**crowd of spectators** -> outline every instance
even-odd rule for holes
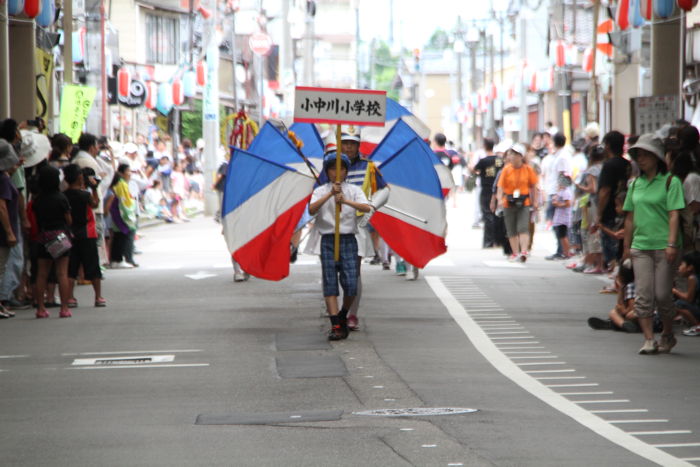
[[[561,132],[554,130],[535,134],[530,144],[495,144],[485,139],[483,151],[475,153],[470,162],[471,173],[480,179],[483,192],[479,195],[484,233],[483,248],[502,247],[510,260],[525,262],[529,254],[536,223],[541,220],[545,231],[552,231],[558,248],[545,258],[551,261],[561,260],[571,271],[594,275],[608,275],[612,283],[600,292],[616,294],[617,300],[606,318],[593,317],[587,322],[592,328],[644,333],[644,343],[639,354],[668,353],[676,344],[673,326],[683,326],[685,336],[700,336],[700,294],[697,272],[700,267],[700,173],[700,136],[697,128],[679,119],[674,125],[666,125],[654,134],[627,135],[612,130],[601,137],[597,123],[589,124],[581,136],[571,144]],[[511,174],[522,165],[531,167],[534,177],[527,170],[515,183]],[[661,333],[659,341],[654,339],[654,332]]]
[[[72,317],[71,309],[79,306],[73,293],[75,285],[93,285],[95,308],[108,305],[102,294],[102,278],[106,269],[129,269],[139,267],[135,259],[139,225],[149,218],[176,223],[184,222],[203,205],[202,142],[195,147],[187,139],[174,148],[170,139],[155,132],[148,138],[139,134],[134,142],[110,144],[107,138],[82,132],[77,142],[61,132],[49,137],[41,119],[23,122],[7,119],[0,123],[0,319],[14,317],[16,310],[35,308],[37,318],[50,318],[49,308],[60,307],[59,317]]]

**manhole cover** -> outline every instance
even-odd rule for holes
[[[365,411],[353,412],[354,415],[381,416],[393,417],[410,416],[424,416],[453,415],[477,412],[479,409],[465,408],[442,407],[438,408],[409,408],[387,409],[380,409]]]

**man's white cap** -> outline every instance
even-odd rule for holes
[[[138,148],[133,142],[129,142],[124,145],[123,150],[124,154],[129,154],[138,152]]]

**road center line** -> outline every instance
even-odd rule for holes
[[[690,466],[693,465],[659,449],[668,445],[653,446],[644,442],[613,425],[545,386],[520,368],[498,349],[491,339],[468,314],[464,308],[450,293],[446,286],[435,276],[427,276],[426,281],[474,346],[499,372],[534,396],[601,436],[639,456],[661,465],[681,465]],[[700,446],[700,443],[694,443],[693,446]]]

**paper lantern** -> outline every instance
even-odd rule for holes
[[[86,28],[82,26],[79,30],[72,33],[72,59],[73,63],[80,63],[84,61],[85,55],[85,48]]]
[[[658,18],[665,19],[670,17],[674,13],[675,7],[675,0],[654,0],[654,12]]]
[[[626,30],[630,25],[630,0],[619,0],[618,3],[615,18],[618,28],[622,31]]]
[[[550,43],[550,52],[551,62],[560,68],[564,67],[566,64],[566,52],[565,48],[566,44],[563,40],[555,40]]]
[[[697,0],[677,0],[677,4],[679,8],[687,12],[692,10],[697,4]]]
[[[593,50],[590,46],[584,50],[582,61],[582,68],[586,73],[591,73],[593,68]]]
[[[636,28],[643,26],[645,22],[641,12],[641,3],[645,0],[631,0],[631,17],[632,25]]]
[[[21,14],[24,10],[24,0],[8,0],[7,4],[8,12],[9,16],[16,16]]]
[[[172,100],[174,105],[177,106],[182,105],[184,101],[184,93],[183,84],[180,79],[175,79],[172,84]]]
[[[538,88],[538,82],[537,84],[538,78],[538,72],[534,71],[531,76],[531,78],[529,86],[529,90],[534,93],[537,92]]]
[[[131,75],[129,71],[126,67],[122,66],[119,70],[117,74],[118,86],[118,92],[119,96],[124,97],[128,97],[130,93]]]
[[[491,84],[490,95],[490,99],[496,101],[494,100],[498,99],[499,94],[498,89],[495,83],[492,82]]]
[[[197,91],[196,72],[192,71],[187,71],[183,77],[183,81],[184,95],[187,97],[196,97]]]
[[[597,35],[597,50],[603,53],[609,57],[613,57],[613,45],[609,41],[609,35],[612,31],[614,26],[611,18],[600,23],[596,31]]]
[[[201,87],[205,86],[206,82],[206,63],[202,60],[201,60],[197,63],[196,70],[197,85]]]
[[[163,114],[166,115],[169,113],[173,106],[173,100],[172,85],[166,82],[160,84],[158,88],[157,96],[156,109]]]
[[[29,18],[34,18],[38,16],[41,11],[41,0],[24,0],[24,14]]]
[[[639,0],[640,4],[640,11],[642,18],[647,21],[651,21],[653,17],[653,0]]]
[[[157,84],[153,81],[149,81],[146,86],[147,94],[146,100],[144,105],[149,109],[154,109],[156,105],[158,88]]]
[[[40,14],[36,18],[36,22],[39,26],[44,27],[49,27],[54,23],[56,14],[55,9],[55,5],[54,0],[41,0],[41,10]]]

